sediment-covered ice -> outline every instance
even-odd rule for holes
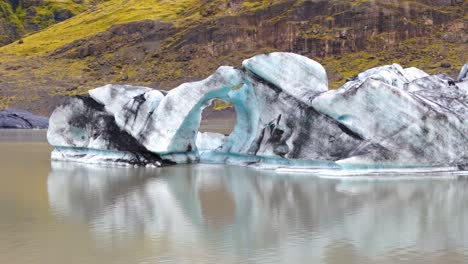
[[[323,94],[316,98],[313,103],[314,107],[323,113],[338,121],[362,137],[366,141],[351,153],[349,158],[339,161],[342,164],[369,164],[416,165],[431,164],[435,165],[456,164],[468,160],[468,128],[465,122],[456,115],[447,111],[439,111],[418,96],[394,86],[389,85],[377,80],[369,79],[361,85],[347,90],[331,91]],[[428,78],[425,82],[432,82]]]
[[[273,87],[269,84],[261,81],[255,76],[247,74],[246,79],[255,92],[259,114],[258,124],[256,125],[257,131],[254,131],[256,136],[248,151],[241,154],[265,156],[292,159],[315,160],[337,160],[347,156],[350,151],[360,144],[361,139],[334,120],[319,112],[310,106],[283,91],[281,87]]]
[[[52,158],[73,161],[123,163],[134,165],[205,162],[265,166],[297,166],[341,168],[375,168],[453,167],[463,169],[468,168],[468,84],[465,65],[456,81],[446,74],[430,75],[414,67],[404,68],[397,64],[387,65],[370,69],[350,79],[340,89],[328,91],[327,75],[323,66],[313,60],[296,54],[278,52],[265,55],[260,55],[244,61],[242,70],[224,65],[204,80],[183,84],[166,93],[149,88],[124,85],[107,85],[90,91],[90,97],[76,97],[58,108],[52,116],[48,136],[49,143],[56,146]],[[236,109],[237,123],[232,133],[228,136],[198,132],[202,110],[215,99],[221,99],[232,103]]]
[[[142,140],[142,131],[144,130],[150,119],[152,114],[155,112],[160,103],[164,99],[164,94],[160,91],[155,90],[152,90],[136,96],[131,99],[116,112],[114,116],[117,124],[120,128],[124,130],[130,134],[138,140]]]
[[[89,91],[89,95],[97,102],[104,105],[106,111],[112,114],[114,114],[121,110],[122,107],[130,101],[134,97],[142,94],[152,90],[151,88],[145,87],[125,85],[108,84],[102,87],[97,88]]]
[[[161,156],[147,151],[137,140],[127,133],[123,131],[116,125],[114,116],[105,111],[104,107],[89,97],[74,97],[69,99],[67,103],[57,108],[51,116],[47,135],[48,143],[56,147],[51,158],[57,160],[78,161],[90,163],[109,163],[135,165],[143,165],[152,164],[156,166],[160,166],[162,162]]]
[[[405,90],[409,92],[414,96],[430,105],[432,109],[443,113],[447,112],[458,116],[462,121],[467,122],[468,120],[468,90],[462,88],[462,83],[456,83],[449,75],[442,74],[425,77],[415,80],[407,84]]]

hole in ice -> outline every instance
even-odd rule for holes
[[[220,99],[216,99],[212,101],[211,105],[205,108],[202,113],[202,118],[199,130],[199,132],[206,132],[219,133],[223,134],[227,136],[231,134],[236,124],[236,114],[234,106],[229,102]]]
[[[230,135],[234,129],[237,121],[234,106],[230,103],[220,99],[216,99],[211,102],[211,105],[205,108],[202,113],[202,118],[197,136],[197,148],[200,150],[213,150],[222,145],[226,137]]]

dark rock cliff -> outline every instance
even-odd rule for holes
[[[461,0],[419,1],[295,1],[290,0],[255,11],[246,11],[214,18],[202,23],[179,27],[148,21],[137,22],[113,27],[107,31],[85,40],[79,40],[53,52],[53,57],[79,58],[90,56],[102,62],[105,54],[112,52],[112,56],[106,56],[107,64],[127,66],[135,72],[129,76],[129,80],[161,83],[168,88],[184,81],[201,78],[221,64],[239,64],[242,59],[257,53],[272,51],[290,51],[311,57],[323,62],[327,66],[333,80],[338,82],[350,77],[361,69],[380,64],[391,59],[403,64],[410,64],[415,60],[421,68],[439,68],[442,63],[447,61],[449,68],[455,62],[456,71],[465,59],[461,47],[465,48],[468,41],[466,13],[467,7]],[[154,65],[148,70],[133,69],[132,64],[144,66],[147,62]],[[339,69],[342,64],[356,64],[348,69]],[[235,0],[232,5],[224,8],[235,8]],[[106,66],[94,68],[97,72]]]

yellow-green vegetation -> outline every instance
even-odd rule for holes
[[[285,1],[277,0],[247,0],[243,2],[243,8],[245,8],[248,10],[254,11],[255,10],[263,9],[274,4],[276,4]]]
[[[334,71],[342,77],[335,80],[331,80],[331,83],[329,83],[330,88],[335,89],[342,85],[347,78],[350,78],[367,69],[378,66],[383,65],[385,59],[378,57],[380,56],[371,55],[366,52],[357,52],[348,54],[342,57],[331,56],[323,59],[321,61],[325,66],[330,74]]]
[[[4,96],[0,97],[0,111],[3,110],[11,104],[11,103],[15,98],[14,96],[6,97],[8,96]]]
[[[112,25],[147,19],[157,20],[175,23],[176,24],[190,21],[200,16],[197,7],[201,0],[128,0],[124,1],[118,0],[110,0],[97,5],[96,7],[63,22],[54,25],[40,32],[28,36],[23,39],[24,43],[20,45],[10,45],[0,48],[0,52],[14,54],[43,54],[54,50],[73,41],[87,37],[103,31],[111,27]]]
[[[1,34],[0,44],[4,43],[8,43],[15,39],[20,37],[25,34],[41,30],[51,25],[77,15],[87,9],[95,3],[95,1],[83,0],[85,1],[61,0],[52,0],[32,1],[18,0],[14,1],[10,0],[0,0],[0,26],[0,36]]]
[[[212,104],[214,110],[222,110],[227,109],[233,107],[233,105],[232,103],[221,100],[215,99]]]
[[[22,31],[22,24],[21,22],[15,14],[13,9],[9,2],[5,1],[0,1],[0,22],[3,22],[3,25],[10,26],[10,27],[19,29],[19,31]],[[11,39],[17,36],[10,36],[10,33],[11,34],[15,35],[19,33],[11,32],[7,32],[7,29],[2,27],[2,25],[0,25],[0,43],[7,43],[11,41]]]

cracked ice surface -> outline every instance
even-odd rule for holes
[[[383,163],[415,165],[430,164],[451,164],[461,162],[468,158],[467,144],[468,140],[468,128],[465,123],[450,112],[441,112],[422,101],[416,96],[402,90],[397,87],[388,85],[380,81],[369,79],[359,86],[346,90],[330,91],[319,96],[312,102],[315,108],[333,118],[360,135],[365,139],[365,143],[355,150],[350,157],[339,162],[343,164],[378,164]]]
[[[162,100],[163,100],[164,96],[162,92],[155,90],[151,90],[139,95],[134,97],[124,105],[123,105],[119,111],[115,113],[115,119],[118,126],[130,134],[136,139],[141,140],[142,136],[141,135],[147,124],[147,122],[152,114],[154,113]]]

